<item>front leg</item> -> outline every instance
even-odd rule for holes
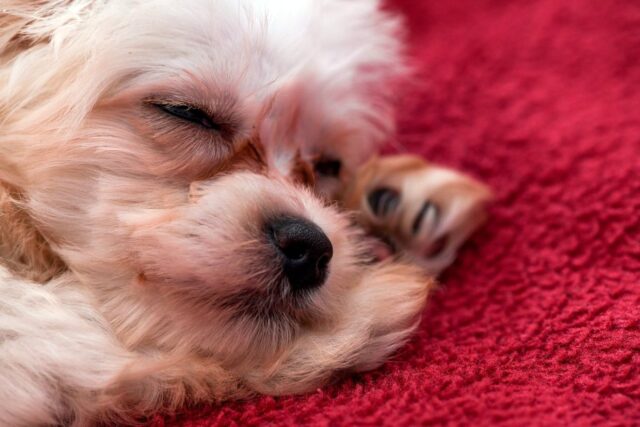
[[[454,261],[458,249],[486,219],[486,206],[491,198],[491,192],[487,187],[472,178],[453,170],[431,164],[416,156],[398,155],[375,158],[359,169],[343,197],[344,206],[357,212],[358,221],[370,233],[388,243],[395,251],[403,253],[431,274],[438,275]]]

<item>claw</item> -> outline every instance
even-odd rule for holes
[[[439,221],[440,215],[440,209],[436,205],[429,201],[426,201],[423,205],[417,215],[413,223],[412,228],[412,234],[415,235],[419,232],[423,223],[427,223],[430,227],[431,232],[435,227]]]

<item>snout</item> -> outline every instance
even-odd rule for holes
[[[322,229],[312,222],[300,217],[288,216],[281,216],[267,222],[266,227],[267,236],[273,246],[282,265],[282,270],[293,290],[309,290],[317,288],[323,284],[327,276],[330,261],[333,255],[333,245]]]

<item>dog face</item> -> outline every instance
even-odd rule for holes
[[[89,289],[121,342],[130,350],[194,354],[215,359],[227,369],[240,373],[257,389],[269,392],[287,392],[305,388],[331,371],[352,366],[364,368],[377,364],[405,338],[426,295],[426,286],[415,270],[396,265],[365,267],[360,233],[351,227],[349,219],[328,202],[390,129],[387,80],[398,71],[397,23],[370,1],[307,1],[189,0],[115,1],[13,2],[4,17],[0,73],[0,117],[7,132],[0,137],[0,179],[22,192],[30,219],[66,266]],[[383,316],[382,303],[399,303],[398,314]],[[388,292],[387,282],[407,283]]]

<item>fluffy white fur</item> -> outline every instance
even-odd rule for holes
[[[431,283],[415,268],[395,261],[366,265],[361,236],[345,215],[323,201],[336,196],[340,187],[373,152],[392,128],[389,79],[401,71],[397,21],[372,0],[0,0],[0,263],[0,384],[1,425],[90,424],[111,419],[128,420],[196,401],[242,397],[254,392],[275,394],[301,392],[318,387],[339,372],[376,368],[412,332]],[[320,289],[300,300],[270,291],[279,276],[260,224],[277,214],[295,215],[313,221],[323,229],[335,248],[328,279]],[[153,107],[153,102],[188,103],[209,111],[231,129],[223,135],[181,122]],[[296,183],[295,169],[325,157],[342,159],[340,178],[316,176],[315,192]]]

